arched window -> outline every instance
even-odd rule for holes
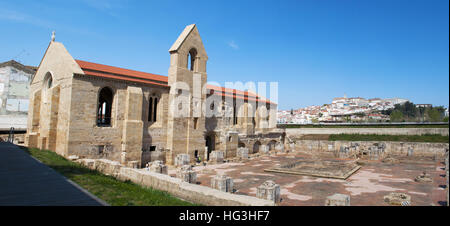
[[[237,113],[236,98],[235,100],[234,98],[233,109],[233,125],[236,125],[238,121],[237,114]]]
[[[155,122],[157,121],[157,117],[158,103],[158,99],[159,98],[155,97],[154,104],[153,119],[154,123]]]
[[[50,76],[47,81],[47,83],[46,81],[47,87],[45,88],[49,89],[52,88],[53,80],[51,76]]]
[[[53,82],[52,74],[49,72],[47,72],[44,78],[43,83],[44,89],[48,89],[52,88]]]
[[[47,72],[44,78],[43,83],[43,97],[44,103],[48,103],[49,99],[49,89],[52,88],[53,82],[52,74],[49,72]]]
[[[189,51],[188,56],[187,68],[192,71],[195,71],[196,67],[195,69],[195,59],[196,61],[197,52],[195,48],[193,48]]]
[[[194,125],[194,129],[198,129],[198,117],[196,117],[192,120],[194,120],[193,123]]]
[[[156,122],[157,120],[158,104],[159,100],[158,97],[154,97],[154,96],[149,98],[149,103],[148,120],[150,122]]]
[[[150,96],[149,101],[148,120],[149,122],[153,122],[152,121],[153,112],[152,114],[153,111],[153,98],[151,97]]]
[[[113,99],[113,93],[111,89],[107,87],[103,87],[105,88],[102,88],[99,94],[98,104],[97,117],[97,125],[100,126],[111,126],[111,115]]]

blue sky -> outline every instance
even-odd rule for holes
[[[208,54],[208,80],[224,84],[228,81],[252,81],[279,82],[279,109],[288,109],[330,103],[332,98],[347,95],[367,98],[378,97],[383,98],[396,97],[407,98],[414,102],[448,106],[449,98],[449,0],[370,0],[339,0],[283,1],[255,0],[225,1],[218,0],[192,1],[74,0],[6,1],[0,0],[0,62],[15,59],[27,65],[38,65],[50,40],[51,31],[56,30],[56,39],[64,44],[74,58],[154,73],[167,75],[169,64],[168,50],[186,25],[196,22]]]

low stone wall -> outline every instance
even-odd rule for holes
[[[25,140],[25,134],[14,134],[14,144],[23,145]],[[0,134],[0,141],[7,142],[9,135],[7,134]]]
[[[150,187],[158,190],[165,191],[179,198],[195,203],[210,206],[271,206],[275,205],[273,201],[265,200],[250,196],[232,194],[207,187],[184,182],[180,179],[169,176],[164,174],[160,174],[148,171],[144,169],[135,169],[122,166],[117,162],[103,159],[79,159],[77,162],[93,170],[97,170],[107,175],[113,176],[120,180],[124,181],[128,180],[136,184],[146,187]]]
[[[293,137],[301,135],[318,134],[366,134],[389,135],[414,135],[435,134],[439,134],[443,136],[449,136],[449,128],[287,128],[285,133],[289,136]]]
[[[409,150],[413,149],[413,155],[420,156],[432,156],[445,157],[445,150],[449,148],[449,143],[434,143],[412,142],[393,142],[371,141],[332,141],[310,140],[297,140],[294,147],[294,151],[312,151],[325,152],[333,152],[338,150],[342,147],[348,147],[353,145],[351,144],[357,144],[361,148],[367,148],[373,146],[377,143],[385,145],[385,153],[395,155],[407,155]]]

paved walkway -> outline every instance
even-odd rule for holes
[[[38,161],[22,150],[18,147],[12,144],[4,142],[0,142],[0,206],[97,206],[106,205],[103,201],[97,198],[44,164]]]

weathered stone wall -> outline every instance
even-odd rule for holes
[[[31,82],[29,91],[30,101],[27,126],[27,134],[25,138],[25,145],[31,147],[35,147],[48,149],[53,148],[53,150],[62,155],[67,155],[68,148],[69,126],[70,116],[69,112],[72,103],[71,94],[72,78],[74,73],[83,73],[77,64],[64,47],[62,43],[55,42],[51,42],[36,73]],[[49,89],[46,82],[48,77],[52,77],[52,85]],[[50,140],[51,146],[48,141],[50,132],[53,137]],[[57,123],[50,123],[51,119],[57,119]],[[59,89],[59,99],[58,97],[56,89]],[[50,105],[49,101],[56,101]],[[49,111],[53,109],[53,114]]]
[[[260,133],[252,135],[248,135],[240,134],[239,137],[239,142],[238,146],[241,147],[245,147],[249,149],[249,154],[253,154],[258,152],[260,151],[262,146],[267,146],[271,144],[274,146],[284,145],[285,135],[280,131],[273,130],[269,132],[267,131],[264,133]]]
[[[411,142],[391,142],[369,141],[331,141],[309,140],[296,140],[294,151],[317,152],[334,152],[342,147],[347,147],[352,146],[352,144],[358,143],[361,148],[374,146],[377,142],[378,144],[382,143],[385,144],[385,153],[395,155],[408,155],[408,149],[413,149],[413,155],[420,156],[435,156],[444,157],[445,153],[445,149],[449,147],[449,143],[433,143]]]
[[[300,135],[321,134],[366,134],[389,135],[414,135],[435,134],[439,134],[445,136],[449,136],[449,128],[287,128],[286,131],[287,136],[295,137]]]
[[[106,80],[94,78],[89,78],[85,76],[77,76],[73,82],[73,98],[80,100],[72,107],[71,116],[72,118],[70,128],[71,139],[69,144],[70,154],[88,158],[105,158],[117,161],[120,160],[122,151],[135,153],[131,155],[127,154],[126,161],[141,160],[143,149],[148,151],[152,145],[160,148],[164,147],[166,142],[166,130],[165,124],[167,121],[167,90],[163,88],[139,85],[133,86],[122,81]],[[114,93],[110,127],[98,127],[96,124],[98,94],[103,87],[108,87],[112,89]],[[148,122],[148,97],[156,93],[161,94],[158,106],[158,113],[156,122]],[[139,146],[126,146],[122,147],[127,137],[132,137],[141,139],[131,142]],[[102,153],[98,153],[98,147],[102,145],[106,147]],[[129,87],[133,87],[139,91],[129,91]],[[138,131],[131,131],[130,129],[138,129]],[[146,161],[141,163],[145,165]],[[130,109],[129,113],[126,109]]]
[[[68,147],[70,151],[69,155],[76,155],[82,158],[102,158],[120,161],[122,145],[122,135],[125,116],[125,108],[127,93],[127,85],[122,83],[100,79],[77,76],[73,78],[72,90],[72,100],[78,100],[71,105],[69,138]],[[113,93],[113,100],[111,114],[111,127],[97,127],[97,112],[98,96],[102,87],[110,87]],[[100,146],[104,147],[102,151],[99,150]]]
[[[275,205],[272,201],[260,199],[255,197],[233,194],[217,190],[209,187],[192,184],[185,182],[178,178],[174,178],[164,174],[155,173],[147,170],[134,169],[121,166],[118,162],[100,159],[82,159],[77,161],[91,169],[97,170],[105,174],[113,176],[120,180],[124,181],[128,180],[136,184],[167,192],[182,199],[195,203],[210,206],[271,206]]]

